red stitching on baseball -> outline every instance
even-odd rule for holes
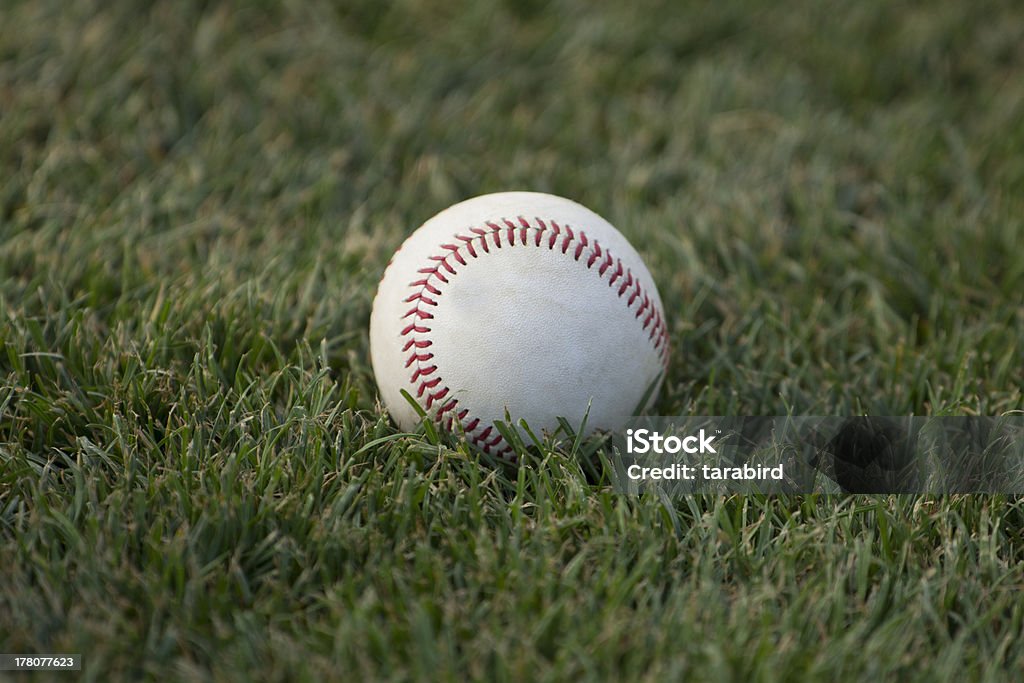
[[[633,277],[631,271],[627,269],[626,273],[626,277],[624,282],[618,291],[618,296],[621,297],[624,293],[630,286],[633,282]]]
[[[432,380],[426,381],[421,382],[419,388],[417,392],[417,398],[422,397],[423,393],[428,389],[431,389],[436,386],[441,382],[442,377],[437,377]]]
[[[643,323],[643,329],[647,329],[648,326],[657,313],[657,309],[652,307],[651,311],[645,319]],[[653,334],[653,329],[652,332]]]
[[[423,279],[410,284],[410,286],[416,287],[420,286],[430,293],[436,295],[441,295],[441,290],[437,288],[430,284],[428,279]]]
[[[439,270],[440,267],[444,267],[451,275],[457,274],[455,270],[447,261],[448,256],[440,256],[436,255],[434,256],[430,256],[429,259],[438,262],[439,266],[435,268],[435,272]]]
[[[451,253],[451,255],[459,264],[463,265],[467,265],[466,261],[463,258],[458,252],[459,247],[455,245],[451,244],[441,244],[442,248],[448,249]]]
[[[617,261],[617,266],[613,274],[609,280],[609,286],[612,286],[616,280],[623,274],[624,270],[623,265],[621,261]]]
[[[402,351],[405,352],[414,347],[418,349],[419,348],[424,348],[428,347],[432,345],[432,341],[428,340],[420,340],[410,339],[403,347]]]
[[[439,409],[436,417],[439,418],[447,411],[452,410],[456,407],[458,403],[456,399],[452,399],[445,404]],[[444,397],[449,392],[448,388],[445,388],[443,392],[439,392],[435,397],[439,399]]]
[[[405,313],[402,317],[405,318],[410,316],[414,316],[420,319],[432,319],[433,315],[427,312],[420,310],[418,306],[411,309]]]
[[[428,360],[432,358],[434,354],[432,353],[419,354],[413,353],[406,362],[405,367],[409,367],[412,363],[417,362]]]
[[[639,319],[648,306],[649,304],[649,299],[646,293],[644,293],[642,302],[636,313],[635,318]]]
[[[640,294],[641,292],[641,287],[638,279],[635,283],[634,291],[630,297],[627,302],[627,306],[631,306]]]
[[[411,383],[415,383],[420,377],[429,375],[434,373],[437,369],[437,365],[432,365],[425,368],[419,367],[416,368],[410,380]]]
[[[516,228],[515,224],[507,219],[503,219],[503,221],[508,228],[507,237],[510,246],[515,246],[515,232]]]
[[[448,259],[466,266],[463,250],[472,258],[479,258],[478,245],[486,255],[490,253],[489,239],[497,249],[502,249],[501,234],[503,230],[509,246],[516,246],[516,232],[520,233],[518,243],[526,247],[531,244],[527,236],[530,229],[536,232],[531,245],[540,249],[544,243],[544,233],[549,233],[546,245],[550,251],[562,237],[561,251],[564,255],[575,244],[572,259],[578,263],[586,250],[590,252],[585,262],[586,269],[591,269],[600,261],[597,273],[600,279],[614,266],[608,281],[609,287],[614,287],[617,280],[623,280],[617,289],[617,297],[622,298],[628,294],[624,304],[631,309],[638,302],[634,316],[641,324],[655,350],[660,353],[663,364],[668,362],[667,330],[660,312],[638,278],[596,240],[591,240],[584,231],[534,217],[532,223],[523,216],[517,216],[518,222],[506,218],[485,222],[486,228],[477,226],[468,228],[469,234],[456,234],[453,243],[439,245],[445,253],[428,257],[433,266],[417,270],[424,277],[409,284],[415,291],[404,301],[415,306],[403,315],[416,321],[402,329],[400,336],[408,338],[401,351],[407,354],[405,367],[416,366],[409,381],[416,387],[416,399],[422,399],[426,411],[448,398],[435,412],[432,419],[451,432],[459,425],[467,440],[488,454],[514,461],[513,448],[508,444],[501,445],[504,437],[490,425],[482,425],[479,417],[471,417],[468,408],[459,408],[458,398],[449,398],[450,388],[443,385],[437,364],[426,366],[420,365],[433,359],[434,353],[419,351],[432,346],[432,340],[410,336],[430,334],[431,328],[416,323],[435,318],[425,307],[437,306],[443,290],[434,283],[449,284],[449,277],[458,274]]]
[[[420,270],[417,272],[427,275],[429,279],[429,277],[435,277],[443,283],[448,284],[448,279],[440,272],[438,268],[425,268]]]
[[[422,292],[418,292],[410,296],[404,300],[407,304],[414,301],[419,301],[425,304],[433,306],[437,305],[436,301],[433,300],[426,296]]]
[[[429,394],[426,402],[425,409],[429,410],[434,402],[443,399],[450,391],[448,387],[444,387],[442,390]],[[436,417],[440,418],[444,411],[451,408],[454,408],[456,402],[453,398],[451,401],[439,410]]]
[[[492,222],[487,222],[488,227],[492,228],[490,235],[493,239],[495,246],[500,249],[502,247],[501,240],[501,228],[496,224]]]

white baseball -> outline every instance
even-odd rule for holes
[[[661,300],[647,267],[622,234],[594,212],[570,200],[542,193],[507,192],[479,196],[459,203],[435,215],[411,235],[394,255],[379,284],[370,319],[371,359],[380,394],[392,417],[402,429],[414,429],[420,418],[400,393],[405,389],[432,419],[449,431],[463,431],[470,442],[494,456],[513,460],[511,449],[493,426],[495,420],[524,418],[535,433],[555,432],[559,415],[577,428],[586,413],[588,431],[619,428],[652,386],[650,401],[656,397],[669,350]]]

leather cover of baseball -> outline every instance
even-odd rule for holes
[[[506,192],[479,196],[457,204],[435,215],[408,237],[389,263],[377,290],[370,321],[371,358],[380,396],[401,429],[413,430],[420,418],[400,393],[404,388],[443,429],[464,432],[468,440],[488,454],[512,460],[511,449],[493,426],[508,411],[514,422],[523,417],[536,434],[555,432],[559,415],[578,428],[590,404],[587,431],[616,429],[636,410],[651,386],[650,402],[656,397],[669,351],[662,302],[647,267],[622,234],[600,216],[573,201],[544,193]]]

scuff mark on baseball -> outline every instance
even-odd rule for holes
[[[509,413],[515,421],[523,417],[535,433],[555,432],[559,416],[578,426],[590,404],[586,431],[617,429],[635,409],[651,386],[648,405],[655,399],[668,356],[668,339],[661,300],[647,267],[623,235],[600,216],[571,200],[538,192],[506,192],[479,196],[454,205],[429,219],[404,242],[386,269],[375,296],[370,323],[371,361],[382,400],[399,427],[413,430],[420,418],[402,395],[403,389],[416,399],[428,416],[449,431],[462,431],[473,445],[499,458],[514,459],[510,448],[492,424]]]

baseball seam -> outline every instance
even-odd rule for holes
[[[415,398],[428,415],[437,406],[432,418],[448,431],[452,431],[457,420],[468,440],[486,453],[513,462],[512,449],[493,425],[485,425],[466,408],[460,408],[458,398],[450,397],[451,389],[444,384],[432,352],[431,325],[434,316],[430,309],[437,307],[444,288],[458,272],[456,266],[468,266],[467,258],[476,259],[506,247],[527,246],[559,250],[592,271],[596,269],[599,279],[608,275],[607,285],[614,288],[618,281],[617,295],[630,309],[636,305],[634,319],[638,320],[665,366],[668,361],[667,329],[660,311],[637,277],[595,239],[590,239],[585,232],[550,220],[535,218],[533,223],[520,215],[517,223],[506,218],[485,222],[483,227],[470,227],[467,234],[455,234],[452,242],[440,245],[441,252],[428,257],[429,264],[417,271],[423,277],[408,284],[414,291],[403,302],[413,305],[401,318],[408,320],[399,335],[405,340],[401,353],[408,353],[404,367],[413,369],[408,382],[415,388]]]

